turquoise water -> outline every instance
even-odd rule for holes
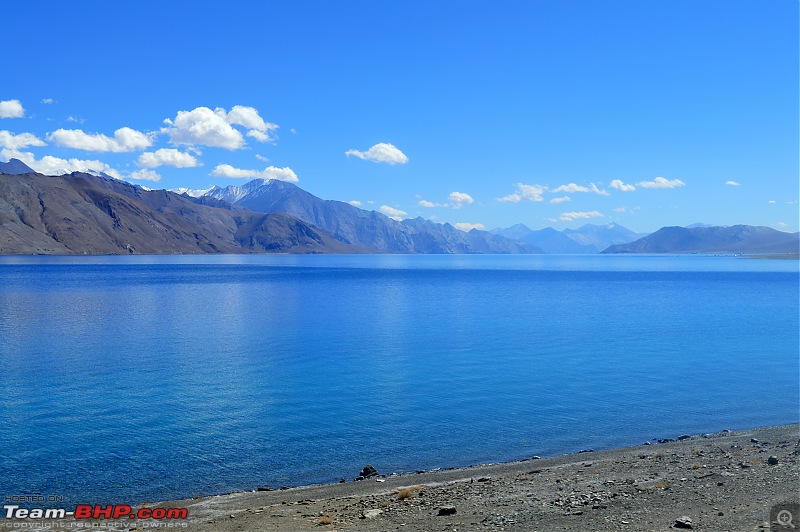
[[[491,462],[634,444],[653,438],[799,421],[798,262],[699,256],[196,256],[178,257],[0,257],[0,495],[32,493],[63,496],[74,502],[140,503],[248,489],[351,479],[369,462],[384,473]]]

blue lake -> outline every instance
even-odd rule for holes
[[[501,461],[636,444],[652,438],[800,421],[798,261],[694,256],[259,256],[99,257],[0,257],[0,495],[35,493],[65,496],[73,502],[140,503],[249,489],[352,479],[369,462],[383,473]]]

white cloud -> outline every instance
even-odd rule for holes
[[[732,186],[740,186],[740,182],[739,184],[738,182],[729,180],[725,182],[725,185]]]
[[[397,221],[401,221],[403,216],[406,216],[407,214],[405,211],[399,210],[386,205],[382,205],[379,209],[380,212],[384,214]]]
[[[0,118],[19,118],[24,117],[25,112],[23,107],[20,101],[15,99],[16,100],[10,100],[0,101]]]
[[[46,98],[41,100],[41,103],[47,105],[56,103],[54,99],[50,98]]]
[[[145,152],[140,155],[137,162],[138,166],[146,168],[155,168],[163,165],[181,168],[189,168],[201,166],[199,161],[189,153],[181,152],[178,149],[160,149],[153,152]]]
[[[609,194],[607,191],[599,189],[594,183],[590,183],[591,187],[586,187],[573,183],[566,185],[562,185],[552,190],[552,192],[557,193],[561,192],[568,193],[575,193],[580,192],[585,193],[592,192],[596,193],[600,195],[608,196]]]
[[[371,161],[377,163],[386,163],[391,165],[398,164],[404,164],[408,162],[407,156],[401,151],[393,145],[388,143],[378,143],[370,148],[365,152],[360,151],[353,149],[349,150],[345,153],[348,157],[352,155],[361,159]]]
[[[198,107],[191,111],[178,111],[175,120],[167,119],[163,122],[169,126],[161,131],[169,135],[173,144],[200,145],[223,148],[233,150],[242,148],[245,144],[244,137],[240,131],[232,127],[226,119],[227,115],[223,109],[218,109],[217,113],[207,107]]]
[[[768,204],[776,204],[776,201],[774,200],[770,200],[769,199]]]
[[[549,203],[554,204],[562,203],[563,202],[568,202],[572,199],[568,196],[564,196],[562,197],[557,197],[550,200]]]
[[[80,124],[84,123],[85,120],[83,118],[79,117],[72,116],[68,116],[66,120],[66,121],[71,122],[79,123]]]
[[[18,159],[37,172],[43,174],[56,176],[77,171],[84,172],[89,170],[100,171],[119,179],[121,178],[120,173],[101,161],[97,160],[63,159],[51,156],[45,156],[38,161],[32,152],[22,152],[15,150],[4,149],[0,151],[0,157],[7,159],[14,158]]]
[[[448,204],[444,203],[443,204],[435,203],[425,200],[420,200],[419,202],[418,200],[418,205],[428,208],[444,207],[448,207]]]
[[[572,193],[581,192],[588,193],[591,189],[572,183],[566,185],[562,185],[552,190],[553,193],[565,192],[566,193]]]
[[[625,192],[630,192],[636,189],[635,185],[627,184],[618,179],[614,179],[616,180],[612,180],[610,184],[611,188]]]
[[[775,225],[777,227],[783,228],[787,227],[787,224],[785,222],[779,221],[773,225]]]
[[[473,198],[468,194],[460,192],[455,191],[449,194],[449,199],[453,204],[453,208],[458,209],[464,205],[468,205],[474,202]]]
[[[460,222],[454,224],[454,227],[459,230],[466,232],[468,232],[473,229],[484,230],[485,226],[480,223],[474,223]]]
[[[274,166],[270,166],[263,170],[238,169],[228,164],[220,164],[212,171],[211,175],[230,178],[254,178],[273,179],[290,182],[297,182],[299,180],[295,172],[288,167],[280,168]]]
[[[685,185],[685,183],[678,179],[668,180],[662,177],[657,177],[652,181],[643,181],[636,184],[644,188],[673,188],[680,187]]]
[[[265,142],[269,142],[273,140],[267,133],[261,131],[255,130],[250,130],[247,134],[248,137],[254,138],[260,142],[264,143]]]
[[[59,146],[89,151],[106,152],[129,152],[146,148],[152,145],[152,142],[145,134],[127,127],[123,127],[115,131],[114,139],[102,134],[88,134],[79,129],[73,130],[59,129],[47,135],[48,140],[55,143]]]
[[[357,200],[352,200],[348,202],[346,202],[353,206],[358,207],[362,206],[362,202]]]
[[[622,213],[626,212],[627,209],[624,207],[620,207],[612,209],[615,212]]]
[[[251,107],[236,105],[227,114],[226,119],[229,124],[234,124],[243,126],[249,129],[264,132],[272,131],[278,129],[278,125],[271,123],[265,122],[256,109]],[[216,111],[221,111],[224,113],[223,109],[217,107]]]
[[[147,169],[143,169],[130,173],[128,177],[135,180],[144,180],[156,182],[160,181],[161,177],[156,171]]]
[[[517,203],[523,200],[538,202],[544,201],[542,195],[546,189],[545,187],[538,185],[526,185],[519,182],[516,186],[518,191],[498,199],[496,201],[507,202],[512,202]]]
[[[563,221],[572,221],[576,219],[587,219],[597,217],[603,217],[604,215],[597,211],[592,211],[588,212],[566,212],[561,214],[560,219]]]
[[[21,133],[16,135],[6,130],[0,130],[0,148],[6,148],[15,150],[31,146],[44,146],[47,144],[31,133]]]
[[[263,156],[256,153],[255,158],[263,162],[269,162],[269,158]]]

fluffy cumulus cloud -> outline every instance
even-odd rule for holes
[[[685,185],[685,183],[678,179],[668,180],[662,177],[657,177],[652,181],[644,181],[637,183],[637,185],[646,188],[656,188],[660,189],[663,188],[667,189],[681,187]]]
[[[278,168],[280,167],[270,166],[262,170],[239,169],[227,164],[221,164],[216,166],[211,175],[220,177],[233,178],[252,178],[273,179],[290,182],[298,182],[299,180],[295,172],[288,167]]]
[[[192,146],[199,145],[235,150],[244,147],[245,143],[244,137],[240,131],[232,126],[227,120],[227,113],[223,110],[214,111],[207,107],[198,107],[191,111],[178,111],[174,120],[167,119],[163,122],[168,126],[161,131],[168,134],[173,143]]]
[[[566,212],[561,214],[560,219],[563,221],[572,221],[578,219],[588,219],[598,217],[603,217],[604,215],[597,211],[592,211],[588,212]]]
[[[464,205],[468,205],[474,202],[473,198],[468,194],[460,192],[455,191],[449,194],[449,199],[452,203],[454,209],[458,209]]]
[[[252,107],[242,106],[237,105],[232,108],[230,112],[225,113],[224,109],[218,108],[214,111],[224,117],[229,124],[242,126],[249,129],[247,136],[252,137],[261,142],[268,142],[276,140],[272,132],[277,130],[279,126],[275,124],[266,122],[259,114],[258,110]]]
[[[10,100],[0,101],[0,118],[19,118],[24,117],[25,112],[23,107],[20,101],[15,99],[16,100]]]
[[[730,180],[725,182],[725,185],[732,186],[740,186],[740,183]]]
[[[408,158],[403,152],[393,145],[388,143],[378,143],[370,148],[366,151],[361,151],[353,149],[349,150],[345,153],[348,157],[352,156],[377,163],[384,163],[392,165],[397,164],[404,164],[408,162]]]
[[[548,202],[552,204],[557,204],[571,201],[571,198],[568,196],[564,196],[560,197],[553,198]]]
[[[471,231],[473,229],[484,230],[485,226],[479,223],[474,223],[461,222],[453,224],[455,228],[462,231],[467,232]]]
[[[540,202],[544,200],[542,195],[546,189],[545,187],[538,185],[527,185],[520,183],[516,184],[517,191],[509,195],[497,199],[498,201],[505,202],[510,202],[517,203],[524,200],[529,201]]]
[[[360,207],[362,204],[362,202],[358,200],[353,200],[346,202],[349,203],[351,205],[356,207]]]
[[[616,180],[612,180],[610,184],[611,188],[625,192],[630,192],[635,190],[636,188],[635,186],[630,184],[626,184],[622,181],[618,179],[614,179]]]
[[[156,171],[148,169],[143,169],[136,171],[132,172],[128,177],[135,180],[145,180],[149,181],[156,182],[160,181],[161,177]]]
[[[379,209],[380,212],[384,214],[397,221],[401,221],[403,217],[407,215],[406,212],[386,205],[382,205]]]
[[[31,133],[26,133],[14,134],[5,130],[0,130],[0,148],[5,148],[13,150],[21,149],[30,146],[45,146],[46,143]]]
[[[154,152],[145,152],[140,155],[137,162],[138,166],[145,168],[155,168],[161,166],[171,166],[179,168],[191,168],[200,166],[199,161],[192,155],[188,153],[182,152],[176,149],[159,149]]]
[[[45,156],[41,159],[36,159],[33,153],[29,152],[22,152],[15,150],[4,149],[0,151],[0,157],[7,159],[15,158],[18,159],[37,172],[43,174],[57,176],[78,171],[83,172],[89,171],[102,172],[118,179],[122,178],[121,174],[104,162],[97,160],[82,160],[74,158],[67,159],[63,159],[51,156]]]
[[[113,138],[100,134],[88,134],[79,129],[71,130],[59,129],[47,135],[47,139],[60,146],[88,151],[105,152],[129,152],[147,148],[152,145],[152,141],[145,134],[127,127],[123,127],[115,131]]]

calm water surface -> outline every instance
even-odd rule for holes
[[[653,438],[798,421],[798,262],[697,256],[194,256],[190,257],[3,257],[0,265],[0,495],[34,493],[62,495],[75,502],[130,503],[351,478],[368,462],[384,473],[489,462],[634,444]]]

